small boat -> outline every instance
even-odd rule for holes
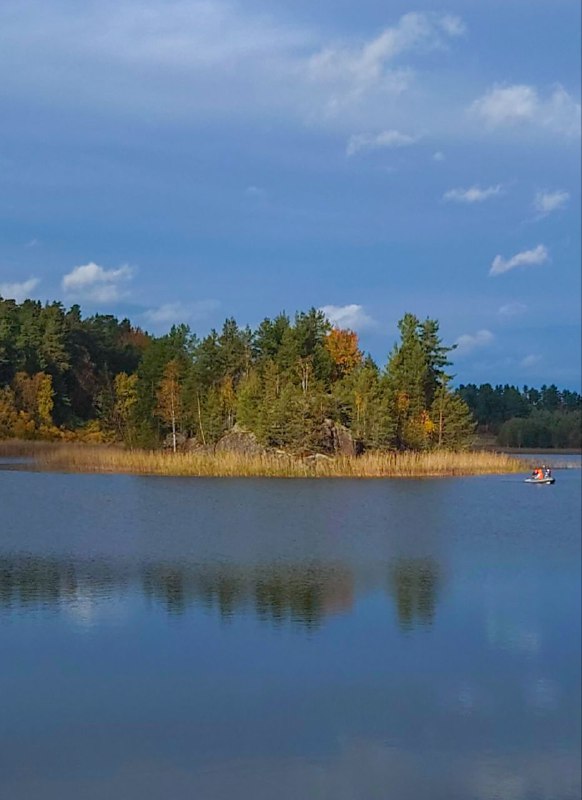
[[[534,484],[540,484],[551,485],[555,483],[555,477],[540,478],[536,478],[530,477],[524,480],[525,483]]]

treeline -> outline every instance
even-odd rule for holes
[[[317,452],[326,446],[322,432],[331,421],[348,429],[359,449],[410,449],[459,448],[469,446],[475,426],[470,411],[458,392],[449,389],[449,349],[441,341],[437,321],[406,314],[399,323],[400,339],[382,370],[360,350],[356,333],[333,327],[320,310],[297,313],[293,319],[284,314],[263,321],[256,330],[239,327],[234,319],[227,319],[221,330],[200,339],[186,326],[176,326],[166,335],[157,338],[109,314],[82,318],[78,305],[67,310],[59,303],[42,304],[29,299],[21,304],[0,299],[0,438],[74,438],[93,441],[123,441],[130,446],[155,447],[168,438],[174,443],[186,437],[202,446],[211,446],[235,426],[254,433],[261,445],[303,453]]]
[[[498,385],[494,387],[489,384],[475,385],[460,385],[458,392],[472,412],[481,433],[496,433],[498,444],[508,447],[541,448],[582,448],[582,397],[579,393],[568,390],[560,390],[554,385],[542,386],[540,390],[526,386],[522,389],[509,385]]]
[[[100,424],[117,375],[134,375],[150,340],[148,336],[125,320],[119,321],[112,315],[96,315],[83,319],[78,305],[67,310],[58,302],[43,305],[38,301],[26,300],[21,304],[0,298],[0,438],[72,438],[70,432],[77,430],[99,442],[103,435]]]

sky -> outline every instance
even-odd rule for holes
[[[580,0],[457,0],[408,4],[395,0],[244,0],[50,0],[2,0],[0,18],[0,296],[79,303],[85,313],[113,313],[157,334],[182,321],[202,336],[229,316],[254,327],[266,316],[322,307],[334,323],[357,330],[362,347],[382,365],[397,337],[397,322],[406,311],[438,319],[445,343],[458,345],[453,357],[456,382],[544,384],[580,389]]]

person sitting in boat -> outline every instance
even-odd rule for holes
[[[536,467],[538,468],[535,468],[532,474],[532,478],[536,480],[543,480],[544,478],[544,473],[542,468],[540,467]]]
[[[552,477],[551,470],[549,467],[545,466],[544,469],[544,478],[548,479]]]

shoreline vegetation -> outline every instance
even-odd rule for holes
[[[198,477],[357,478],[389,478],[446,477],[527,472],[528,463],[506,454],[486,451],[368,452],[356,457],[342,456],[329,457],[322,454],[300,457],[281,452],[249,455],[234,453],[180,452],[127,449],[115,446],[53,443],[24,441],[5,441],[0,444],[0,457],[30,457],[34,468],[40,471]]]
[[[437,320],[406,313],[398,323],[399,334],[383,366],[362,350],[356,332],[333,324],[321,308],[263,319],[256,328],[240,327],[234,318],[226,318],[220,332],[214,329],[201,339],[186,325],[174,325],[166,335],[155,336],[111,315],[83,316],[78,305],[67,310],[62,304],[0,299],[0,441],[12,439],[118,447],[116,462],[144,459],[146,451],[151,465],[160,457],[164,466],[150,469],[195,469],[177,466],[156,451],[186,452],[182,460],[203,474],[243,472],[319,471],[344,474],[400,472],[395,454],[413,453],[402,458],[424,464],[420,474],[433,474],[444,453],[478,450],[478,437],[493,437],[496,451],[508,447],[577,447],[581,446],[582,395],[545,384],[541,389],[468,384],[453,386],[452,359],[456,346],[443,344]],[[228,467],[225,452],[233,454]]]

